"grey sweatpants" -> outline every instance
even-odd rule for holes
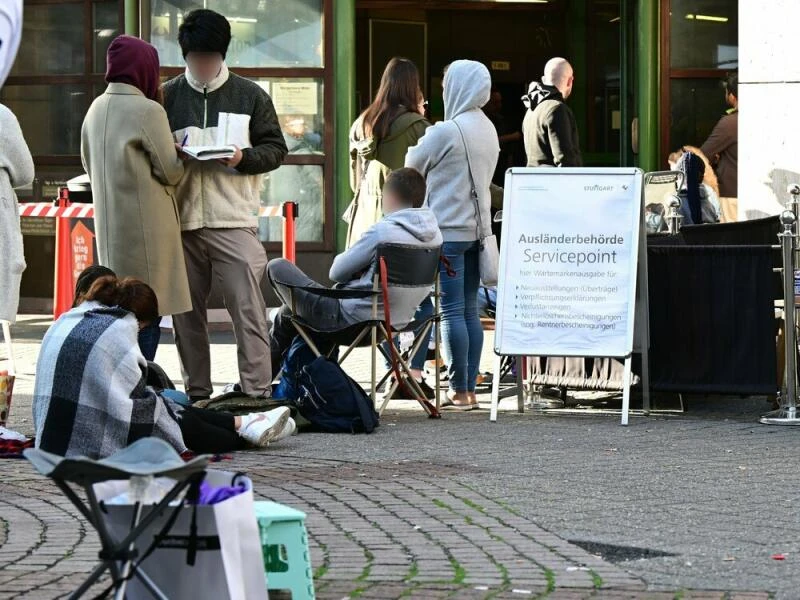
[[[207,304],[214,276],[220,281],[225,305],[231,317],[236,341],[239,373],[243,392],[251,395],[270,396],[272,377],[266,307],[260,284],[266,270],[267,256],[257,237],[255,228],[215,229],[202,228],[197,230],[182,232],[182,239],[192,302],[192,311],[173,317],[175,336],[187,394],[196,397],[207,397],[213,394],[207,321]]]

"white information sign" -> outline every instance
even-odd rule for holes
[[[318,113],[318,93],[317,83],[313,81],[309,82],[289,82],[277,81],[272,83],[272,99],[274,103],[275,111],[280,115],[314,115]]]
[[[514,168],[506,175],[496,324],[495,351],[501,355],[628,357],[633,349],[636,286],[642,202],[642,171],[630,168],[597,169],[591,168]]]

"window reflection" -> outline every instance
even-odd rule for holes
[[[296,221],[296,241],[301,242],[319,242],[323,240],[324,217],[323,170],[322,165],[285,165],[265,176],[265,183],[262,195],[262,206],[277,206],[288,201],[298,202],[298,217]],[[282,218],[260,218],[259,223],[259,238],[265,242],[282,240]]]
[[[178,29],[186,13],[198,8],[207,8],[225,15],[231,24],[232,39],[227,58],[228,65],[232,67],[270,68],[291,67],[319,68],[323,66],[322,0],[152,0],[151,42],[158,48],[162,66],[183,66],[183,58],[177,41]]]
[[[725,112],[726,106],[724,89],[719,79],[671,79],[671,103],[670,152],[684,145],[701,146],[708,136],[717,122]]]
[[[90,103],[87,87],[82,85],[39,85],[13,86],[5,85],[2,90],[2,100],[19,119],[28,145],[33,155],[78,155],[80,151],[80,135],[82,122]]]
[[[738,65],[738,9],[737,0],[671,0],[670,43],[671,67],[679,68],[737,69]]]
[[[94,61],[93,68],[95,73],[104,73],[106,70],[106,55],[108,48],[115,37],[120,34],[119,27],[119,4],[115,1],[105,1],[107,2],[95,3],[93,6],[94,15],[93,32],[93,47]]]
[[[11,75],[83,74],[85,70],[84,21],[83,4],[32,4],[25,2],[23,30],[20,46]]]

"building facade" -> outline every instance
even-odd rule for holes
[[[570,103],[577,116],[586,163],[593,166],[640,166],[646,170],[665,169],[668,153],[684,144],[700,145],[726,107],[719,81],[738,66],[738,8],[736,0],[395,0],[25,0],[23,39],[16,65],[0,97],[18,116],[38,167],[35,185],[20,194],[26,200],[52,200],[60,183],[82,173],[79,156],[80,126],[90,102],[104,90],[105,52],[112,39],[123,32],[140,36],[158,47],[165,79],[181,72],[184,64],[176,38],[183,14],[203,6],[224,13],[231,22],[233,39],[227,59],[231,69],[260,83],[273,98],[290,152],[283,166],[265,178],[261,204],[274,206],[290,199],[299,203],[298,261],[314,275],[324,279],[330,261],[345,239],[341,215],[351,199],[347,134],[353,117],[368,104],[387,59],[398,54],[414,59],[419,68],[432,119],[442,118],[441,85],[443,67],[457,57],[483,61],[491,70],[496,89],[503,95],[502,121],[509,132],[519,128],[524,111],[519,100],[529,81],[538,78],[547,59],[558,54],[569,58],[575,67],[576,85]],[[23,281],[24,310],[52,296],[53,223],[25,220],[26,254],[30,266]],[[271,257],[280,253],[280,221],[263,219],[258,231]],[[511,148],[503,160],[519,164],[520,148]]]

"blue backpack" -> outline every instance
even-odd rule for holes
[[[379,417],[372,402],[361,386],[346,374],[337,362],[324,356],[316,357],[311,349],[299,335],[291,345],[284,358],[282,379],[275,392],[276,397],[285,397],[312,426],[315,430],[332,433],[371,433],[379,424]]]
[[[301,375],[303,367],[310,364],[316,357],[314,353],[302,337],[298,335],[293,341],[288,350],[284,353],[282,365],[282,374],[279,382],[273,391],[272,398],[281,399],[285,399],[293,403],[300,395],[300,387],[299,379]]]
[[[300,395],[294,403],[301,415],[309,421],[316,430],[332,433],[371,433],[379,424],[379,417],[374,408],[373,403],[360,385],[347,375],[337,362],[321,355],[303,369],[300,378]]]

